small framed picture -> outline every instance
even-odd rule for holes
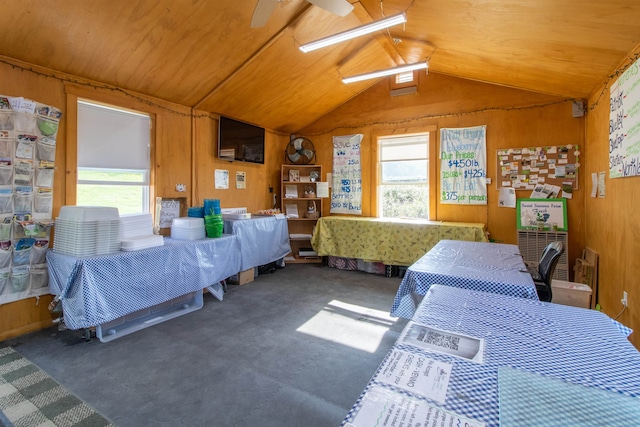
[[[309,177],[310,175],[310,180],[311,182],[315,182],[319,180],[319,171],[310,171]]]
[[[299,182],[300,180],[299,170],[289,170],[289,181],[294,182]]]

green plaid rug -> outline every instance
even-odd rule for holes
[[[83,402],[54,380],[50,376],[23,357],[11,347],[0,347],[0,410],[12,425],[16,427],[105,427],[113,425],[92,408]]]

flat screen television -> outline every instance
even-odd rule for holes
[[[218,157],[223,160],[234,161],[240,161],[264,164],[264,155],[265,129],[257,126],[225,117],[220,116],[218,138]]]

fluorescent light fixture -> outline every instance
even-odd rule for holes
[[[335,44],[377,31],[383,29],[402,23],[406,22],[406,17],[405,13],[401,13],[383,19],[330,36],[302,45],[298,48],[305,53],[331,45]]]
[[[428,68],[428,62],[423,62],[405,65],[388,69],[380,70],[348,77],[342,79],[342,82],[346,84],[380,77],[392,75],[415,70],[424,69]]]

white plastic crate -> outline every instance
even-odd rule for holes
[[[59,218],[70,219],[81,221],[115,220],[119,221],[120,219],[118,208],[110,207],[84,206],[75,206],[69,205],[67,206],[62,206],[59,213]]]
[[[385,265],[380,262],[369,262],[359,259],[357,261],[357,269],[361,271],[365,271],[365,272],[374,274],[385,275]]]
[[[199,290],[183,295],[174,299],[121,317],[112,321],[96,326],[96,335],[101,342],[108,342],[121,337],[154,325],[189,313],[197,310],[203,307],[203,291]]]
[[[585,308],[590,308],[592,292],[592,290],[588,285],[584,284],[553,279],[552,282],[552,303]]]

